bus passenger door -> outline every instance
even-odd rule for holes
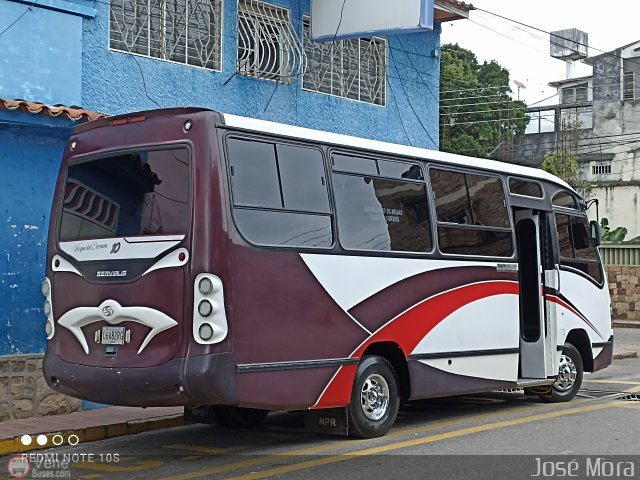
[[[520,358],[520,377],[524,379],[544,379],[552,375],[555,344],[553,334],[555,330],[550,323],[551,318],[545,310],[544,291],[546,280],[549,276],[545,272],[543,259],[549,247],[547,240],[548,220],[545,213],[534,210],[514,210],[514,218],[516,225],[516,235],[518,258],[520,338],[519,342]]]

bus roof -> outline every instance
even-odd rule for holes
[[[457,165],[482,169],[514,175],[522,176],[552,182],[573,191],[575,190],[561,179],[543,170],[498,161],[459,155],[421,148],[372,140],[346,135],[294,126],[273,122],[228,114],[222,114],[226,126],[302,139],[306,139],[318,142],[376,151]],[[473,163],[469,164],[472,158]]]

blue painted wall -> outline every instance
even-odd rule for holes
[[[43,352],[45,345],[45,317],[42,311],[44,300],[41,290],[45,267],[47,232],[55,182],[65,141],[69,137],[72,121],[16,111],[0,110],[0,334],[0,355]]]
[[[217,72],[108,50],[109,7],[107,2],[96,2],[96,17],[84,21],[82,92],[82,103],[85,108],[111,114],[168,106],[202,106],[225,112],[364,137],[437,149],[438,131],[439,58],[432,53],[439,49],[440,25],[432,32],[394,36],[389,38],[388,61],[388,99],[386,108],[302,90],[301,78],[295,78],[291,84],[277,84],[270,81],[235,75],[237,40],[236,33],[237,1],[224,1],[224,19],[223,72]],[[274,2],[290,8],[294,27],[302,36],[302,15],[309,13],[309,0],[281,0]],[[272,93],[274,97],[266,108]]]
[[[60,0],[42,0],[35,5],[25,4],[20,1],[0,0],[0,47],[0,97],[11,99],[17,98],[51,104],[79,105],[81,100],[82,18],[92,16],[92,9],[82,4],[92,5],[87,1],[68,2]]]

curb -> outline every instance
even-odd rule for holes
[[[638,358],[638,352],[634,351],[629,351],[631,352],[626,352],[619,354],[614,354],[613,359],[617,360],[633,358]]]
[[[148,431],[173,427],[181,426],[185,424],[183,415],[172,415],[174,416],[161,417],[142,420],[133,420],[120,423],[85,427],[77,429],[43,433],[42,434],[47,436],[47,443],[42,446],[38,445],[34,438],[40,434],[31,434],[33,438],[31,445],[26,446],[22,444],[20,437],[0,440],[0,456],[10,454],[50,448],[54,445],[52,438],[55,435],[60,435],[65,439],[72,435],[77,435],[79,442],[87,442],[100,440]]]
[[[618,328],[640,328],[640,321],[636,320],[613,320],[613,327]]]

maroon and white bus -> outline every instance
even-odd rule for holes
[[[599,229],[587,220],[584,201],[562,180],[539,170],[238,117],[198,108],[175,108],[105,118],[76,127],[65,149],[51,215],[44,294],[48,344],[44,364],[46,379],[56,391],[92,401],[116,405],[147,406],[184,405],[189,418],[244,425],[258,422],[271,410],[308,410],[309,428],[325,428],[359,437],[383,436],[393,425],[401,399],[417,399],[500,389],[524,388],[550,401],[570,401],[580,388],[583,375],[610,365],[613,347],[608,288],[598,252]]]

